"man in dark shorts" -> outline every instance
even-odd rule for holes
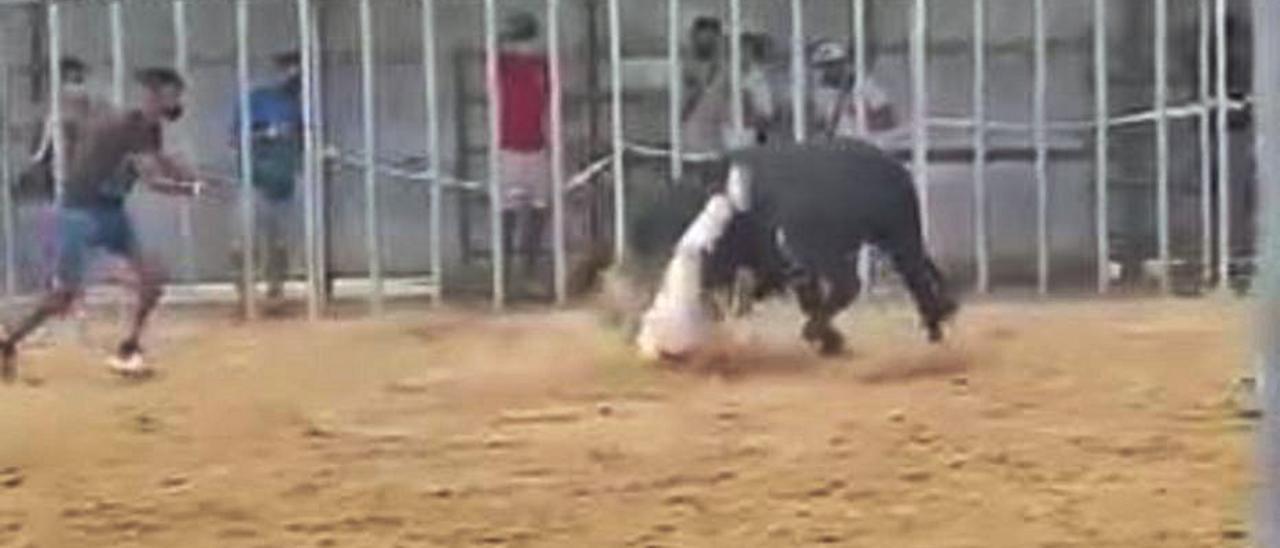
[[[186,86],[180,75],[168,68],[152,68],[139,71],[135,78],[142,88],[139,107],[124,112],[111,112],[94,118],[84,126],[80,142],[67,161],[66,176],[57,214],[56,286],[46,291],[35,310],[9,329],[0,344],[0,376],[9,381],[14,377],[17,344],[46,321],[65,312],[81,294],[92,251],[102,250],[123,260],[139,302],[127,334],[109,363],[114,372],[129,377],[144,376],[149,372],[142,359],[140,339],[145,323],[162,294],[163,276],[157,265],[143,256],[124,203],[135,179],[162,193],[196,197],[203,187],[190,169],[161,153],[162,123],[178,119],[182,113],[181,97]]]

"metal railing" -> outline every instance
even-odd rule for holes
[[[1044,0],[1032,0],[1033,94],[1029,124],[991,119],[984,100],[988,93],[987,0],[972,0],[973,101],[971,118],[930,116],[928,0],[914,0],[910,5],[908,52],[911,103],[916,117],[911,132],[910,163],[919,184],[925,234],[937,227],[931,220],[930,129],[969,128],[973,158],[973,255],[978,293],[992,290],[988,170],[991,150],[990,131],[1028,131],[1033,154],[1036,207],[1036,288],[1044,295],[1051,287],[1050,133],[1060,131],[1091,133],[1093,142],[1096,289],[1105,293],[1110,286],[1109,197],[1111,131],[1136,124],[1154,124],[1156,142],[1157,258],[1161,288],[1170,289],[1171,240],[1170,197],[1170,121],[1189,118],[1199,122],[1200,259],[1207,279],[1215,256],[1218,284],[1226,283],[1232,258],[1230,183],[1227,113],[1249,107],[1248,102],[1230,101],[1227,88],[1227,0],[1199,0],[1197,102],[1169,105],[1168,0],[1152,0],[1154,8],[1154,85],[1150,111],[1111,114],[1108,79],[1108,1],[1092,1],[1093,116],[1091,120],[1051,120],[1047,111],[1048,33]],[[441,241],[442,192],[451,187],[489,193],[494,306],[506,303],[502,216],[503,173],[499,156],[501,123],[498,96],[498,0],[483,0],[485,74],[489,97],[489,173],[485,181],[459,181],[442,168],[438,66],[438,19],[436,0],[421,0],[422,69],[427,167],[424,171],[402,169],[378,159],[375,51],[371,0],[350,0],[358,7],[361,131],[361,151],[339,153],[323,143],[318,1],[294,0],[302,56],[305,159],[302,172],[308,312],[315,319],[324,308],[326,269],[323,163],[332,159],[361,170],[365,201],[364,226],[370,284],[369,305],[373,314],[383,310],[383,266],[378,177],[382,175],[430,181],[430,268],[440,285],[445,267]],[[566,174],[564,140],[561,1],[545,0],[550,68],[550,145],[553,186],[553,272],[556,301],[566,301],[567,261],[564,196],[607,171],[612,176],[613,248],[618,259],[627,252],[627,154],[668,157],[671,174],[679,178],[686,162],[714,159],[715,155],[685,152],[679,116],[685,91],[681,85],[681,0],[666,0],[670,147],[653,147],[627,141],[623,105],[623,0],[607,0],[611,149],[606,157],[592,159],[580,173]],[[793,139],[806,139],[808,84],[804,0],[789,1]],[[252,0],[234,0],[237,86],[241,120],[249,117]],[[108,1],[114,100],[119,104],[124,98],[124,0]],[[244,247],[241,284],[254,285],[254,192],[250,184],[241,184],[240,236]],[[856,79],[864,82],[868,73],[866,0],[849,0]],[[730,42],[730,91],[733,129],[744,130],[742,44],[735,38]],[[47,7],[48,59],[52,90],[59,86],[63,3],[52,2]],[[171,0],[175,42],[175,65],[185,73],[190,66],[187,0]],[[12,199],[5,190],[6,290],[15,292]],[[181,232],[187,273],[194,273],[195,228],[189,206],[183,205]],[[252,180],[253,143],[246,124],[240,125],[238,162],[242,181]],[[743,32],[742,0],[728,0],[729,28],[735,37]],[[55,167],[60,193],[65,161],[60,131],[55,134]],[[857,100],[857,130],[866,134],[866,105]],[[49,102],[55,129],[63,114],[57,100]],[[256,314],[256,303],[248,291],[248,314]],[[12,169],[6,156],[3,174],[12,181]],[[1210,209],[1216,195],[1217,211]]]

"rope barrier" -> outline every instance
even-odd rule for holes
[[[1202,103],[1190,103],[1182,106],[1165,109],[1165,119],[1193,118],[1219,109],[1220,104],[1216,99]],[[1152,122],[1161,118],[1159,111],[1149,110],[1107,119],[1106,127],[1115,127]],[[929,117],[928,122],[931,127],[969,129],[980,126],[975,119],[952,117]],[[1061,131],[1081,131],[1095,129],[1099,125],[1093,121],[1068,121],[1053,121],[1046,125],[1047,129]],[[980,125],[984,128],[996,130],[1015,131],[1031,131],[1034,127],[1028,123],[999,121],[988,120]],[[1253,97],[1243,99],[1227,101],[1226,108],[1230,113],[1247,110],[1253,103]]]
[[[388,161],[381,161],[376,166],[377,171],[386,176],[402,180],[428,182],[438,179],[442,187],[474,192],[488,192],[488,185],[484,182],[466,180],[443,174],[436,177],[426,170],[417,171],[397,166]],[[1015,131],[1031,131],[1034,127],[1028,123],[988,120],[980,124],[975,119],[956,117],[930,117],[927,122],[931,128],[973,129],[980,126],[992,130]],[[569,177],[565,185],[565,192],[573,192],[589,184],[612,165],[612,156],[606,154]],[[1201,103],[1193,103],[1166,109],[1163,115],[1168,119],[1193,118],[1219,109],[1220,103],[1214,99]],[[325,158],[352,169],[361,169],[366,166],[359,154],[331,146],[322,151]],[[1158,111],[1150,110],[1107,119],[1106,127],[1119,127],[1156,121],[1161,117]],[[628,141],[625,145],[627,152],[646,158],[671,158],[675,155],[670,149]],[[1087,131],[1099,126],[1093,121],[1056,121],[1047,124],[1047,128],[1054,131]],[[720,153],[708,152],[687,152],[677,155],[682,161],[692,163],[706,163],[718,161],[724,156]],[[1241,100],[1227,100],[1226,111],[1235,112],[1247,110],[1254,100],[1251,96]]]

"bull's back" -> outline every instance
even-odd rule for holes
[[[856,141],[833,141],[816,143],[791,144],[763,147],[735,153],[735,161],[748,169],[755,203],[782,225],[853,243],[865,239],[884,237],[905,225],[918,226],[918,205],[910,174],[901,164],[873,146]]]

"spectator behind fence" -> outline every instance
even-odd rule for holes
[[[779,119],[775,96],[769,74],[773,60],[773,45],[769,36],[761,33],[744,33],[741,38],[743,60],[742,85],[744,97],[744,119],[746,127],[752,134],[753,144],[763,144],[768,141],[769,136]]]
[[[897,117],[887,95],[868,74],[866,81],[858,82],[848,49],[844,44],[830,40],[817,41],[810,49],[809,56],[814,75],[812,90],[812,111],[813,129],[820,136],[828,138],[840,137],[849,138],[859,137],[882,148],[886,145],[892,131],[897,125]],[[867,135],[858,135],[858,103],[863,105],[867,118],[866,123]],[[874,64],[874,60],[869,54],[867,60],[869,74]]]
[[[746,134],[738,135],[733,125],[731,102],[731,76],[725,50],[725,39],[720,21],[709,17],[699,17],[693,22],[682,66],[684,97],[681,113],[682,152],[699,154],[723,152],[727,149],[760,141],[762,133],[771,125],[777,116],[767,70],[768,39],[761,34],[745,34],[740,37],[743,55],[741,68],[744,117]],[[721,177],[719,166],[708,162],[691,162],[685,170],[696,184],[711,184]]]
[[[727,94],[723,45],[725,39],[720,21],[710,17],[699,17],[693,21],[689,36],[689,41],[682,61],[683,101],[681,112],[682,151],[692,153],[714,153],[723,151],[724,144],[722,131],[728,119]],[[691,175],[698,179],[700,170],[693,169]]]
[[[296,181],[301,165],[304,123],[301,106],[301,58],[298,52],[286,52],[276,56],[274,60],[278,73],[273,81],[261,85],[252,90],[249,97],[253,187],[256,191],[255,209],[256,229],[256,256],[268,285],[268,298],[278,302],[282,297],[290,261],[288,226],[292,218]],[[233,265],[243,265],[244,243],[239,241],[233,251]],[[233,119],[232,143],[239,149],[239,106]],[[242,307],[248,289],[237,283]]]
[[[546,231],[551,190],[551,169],[546,125],[549,101],[549,61],[540,40],[540,25],[536,17],[526,12],[514,12],[504,19],[499,39],[498,68],[501,125],[499,159],[503,186],[502,207],[504,224],[503,243],[508,256],[523,250],[525,275],[533,279]]]

